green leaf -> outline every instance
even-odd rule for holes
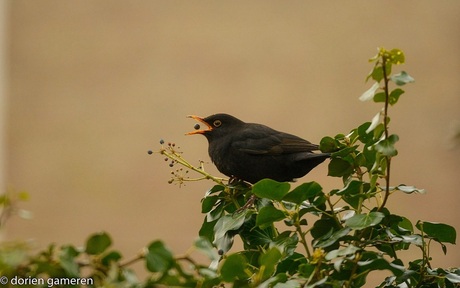
[[[360,230],[369,227],[374,226],[380,223],[385,216],[383,213],[379,212],[371,212],[368,214],[358,214],[353,216],[345,221],[345,225],[351,228],[356,230]]]
[[[253,247],[262,246],[273,243],[274,239],[276,236],[274,227],[261,228],[255,224],[255,217],[251,217],[251,219],[243,225],[243,228],[239,231],[239,235],[247,247]]]
[[[405,85],[406,84],[411,83],[415,81],[411,76],[404,71],[401,71],[403,72],[391,76],[390,78],[396,85],[401,86]]]
[[[354,208],[356,209],[358,207],[360,200],[361,197],[367,197],[367,195],[363,194],[363,187],[364,183],[360,181],[356,180],[352,180],[342,189],[337,192],[338,195],[342,195],[345,202],[349,204]]]
[[[347,161],[340,158],[332,158],[328,165],[328,176],[339,177],[341,177],[349,175],[353,172],[353,166]]]
[[[206,192],[204,197],[207,197],[212,194],[216,192],[224,191],[225,187],[226,186],[220,185],[216,185],[214,186],[207,191]]]
[[[348,227],[345,227],[329,235],[327,234],[320,238],[319,238],[317,242],[314,246],[315,247],[323,248],[328,247],[334,244],[339,241],[342,237],[346,236],[352,230]]]
[[[333,250],[327,253],[327,254],[325,257],[326,260],[331,260],[338,257],[347,256],[353,254],[357,253],[356,252],[361,250],[362,249],[350,244],[344,248]]]
[[[260,271],[263,271],[262,279],[265,279],[271,276],[274,272],[279,260],[281,259],[282,255],[280,251],[275,247],[273,247],[264,253],[259,257]]]
[[[122,255],[117,251],[112,251],[107,254],[101,259],[102,264],[108,267],[109,267],[110,263],[119,261],[122,257]]]
[[[270,179],[264,179],[256,183],[255,183],[252,189],[253,193],[258,197],[262,198],[266,198],[272,200],[281,201],[285,195],[289,192],[290,184],[286,182],[280,182]]]
[[[337,151],[338,147],[339,148],[337,140],[331,137],[327,136],[325,137],[323,137],[320,142],[320,150],[323,152],[332,152]]]
[[[352,153],[354,153],[357,149],[358,145],[354,145],[356,146],[347,147],[343,148],[336,152],[332,153],[332,157],[334,158],[335,157],[345,158],[346,157]]]
[[[420,194],[424,194],[426,193],[425,189],[421,189],[417,188],[414,186],[409,186],[402,184],[398,185],[395,189],[401,191],[407,194],[417,193]]]
[[[148,271],[153,272],[159,272],[163,273],[170,269],[174,262],[174,259],[172,254],[165,246],[162,241],[157,240],[151,243],[148,247],[148,252],[145,256],[146,264]]]
[[[95,255],[103,253],[112,243],[110,236],[106,233],[105,232],[101,232],[101,233],[94,234],[87,240],[86,245],[86,250],[85,248],[86,253],[90,254],[91,255]]]
[[[311,232],[312,237],[316,240],[326,239],[332,235],[333,231],[340,230],[341,228],[338,224],[333,218],[329,217],[323,217],[322,219],[318,219],[318,220],[314,222]]]
[[[404,63],[405,61],[405,56],[403,52],[399,49],[393,49],[389,51],[390,58],[388,59],[394,64],[399,65]]]
[[[450,281],[452,283],[460,283],[460,275],[458,275],[454,273],[447,273],[445,277],[446,277],[446,279]]]
[[[380,86],[378,82],[375,82],[371,87],[362,94],[359,98],[360,101],[367,101],[373,99],[376,91],[380,88]]]
[[[298,273],[299,272],[300,274],[302,276],[306,278],[310,277],[311,274],[316,270],[317,266],[309,263],[306,263],[299,265]]]
[[[399,99],[399,98],[404,92],[404,90],[397,88],[390,93],[389,98],[389,104],[392,105],[396,104]]]
[[[210,222],[220,219],[224,212],[225,205],[224,204],[226,203],[221,202],[215,206],[210,212],[206,214],[206,219],[209,223]]]
[[[199,251],[206,255],[210,260],[216,260],[220,258],[216,250],[209,240],[203,237],[201,237],[194,241],[194,247]]]
[[[239,229],[243,224],[245,220],[246,215],[248,215],[248,213],[253,213],[249,211],[251,210],[245,210],[245,212],[232,214],[233,215],[225,215],[219,219],[214,227],[215,239],[217,239],[223,237],[228,231],[235,230]]]
[[[289,202],[294,203],[299,205],[306,200],[314,197],[322,192],[322,187],[316,182],[307,182],[309,183],[304,183],[300,185],[291,191],[283,197],[283,200]]]
[[[364,123],[358,127],[357,131],[358,133],[358,138],[362,143],[366,144],[371,141],[373,140],[373,133],[370,133],[366,132],[369,128],[371,124],[371,122],[366,122]]]
[[[380,92],[380,93],[375,94],[373,98],[373,101],[377,103],[381,102],[385,102],[386,101],[386,97],[384,92]]]
[[[220,198],[216,195],[212,196],[208,196],[202,199],[202,207],[201,211],[202,213],[206,213],[210,212],[216,203],[219,199]]]
[[[271,243],[273,247],[277,247],[281,252],[282,250],[283,256],[285,256],[292,255],[295,251],[297,247],[298,241],[299,243],[298,235],[295,233],[291,231],[284,231],[276,237],[276,239]]]
[[[218,220],[210,221],[208,222],[206,218],[206,216],[201,227],[199,231],[199,236],[207,239],[211,242],[214,241],[214,228]]]
[[[222,255],[228,252],[231,248],[233,244],[234,232],[229,232],[218,238],[216,237],[213,243],[216,247],[218,249],[218,253]]]
[[[223,281],[228,282],[233,282],[236,280],[243,280],[248,278],[249,276],[245,271],[248,265],[247,261],[245,257],[239,254],[232,254],[227,257],[224,262],[220,270],[221,276]]]
[[[428,236],[437,240],[440,242],[444,242],[454,244],[456,244],[456,232],[455,228],[449,225],[441,223],[430,222],[424,221],[418,221],[416,225],[417,228]]]
[[[286,218],[286,215],[281,211],[272,206],[266,206],[262,208],[261,208],[257,216],[256,221],[256,225],[262,227],[260,228],[264,228],[275,222],[282,220]]]
[[[394,146],[394,145],[399,139],[398,135],[394,134],[392,134],[386,139],[384,139],[375,144],[375,149],[383,155],[385,156],[392,157],[397,155],[397,151]]]
[[[69,245],[70,246],[65,246],[61,249],[59,258],[61,263],[62,268],[67,272],[70,277],[78,277],[79,275],[79,266],[75,258],[79,255],[79,253],[74,247]]]
[[[399,265],[396,261],[389,263],[375,252],[371,251],[367,251],[362,253],[361,259],[358,263],[362,270],[376,271],[377,270],[390,270],[395,276],[399,276],[403,274],[406,270],[404,266]]]
[[[382,66],[378,65],[375,65],[372,71],[366,80],[370,79],[368,78],[370,77],[376,81],[379,82],[383,79],[383,71]]]
[[[300,272],[299,270],[300,266],[305,264],[308,262],[307,261],[304,255],[300,254],[301,253],[294,252],[293,254],[285,258],[278,264],[277,269],[277,273],[284,273],[293,275],[296,273]]]

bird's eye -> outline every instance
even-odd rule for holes
[[[213,122],[213,126],[217,128],[218,127],[222,125],[222,122],[220,120],[216,120]]]

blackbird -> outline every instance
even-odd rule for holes
[[[277,131],[265,125],[252,123],[246,123],[228,114],[216,114],[203,118],[193,115],[188,116],[206,125],[207,129],[198,130],[187,133],[187,135],[200,134],[204,135],[209,143],[208,151],[211,159],[220,172],[230,177],[240,179],[251,183],[255,183],[265,178],[269,178],[281,182],[292,181],[305,175],[326,159],[330,157],[330,153],[313,153],[314,150],[319,150],[319,146],[294,135]],[[195,129],[199,129],[199,125],[195,125]]]

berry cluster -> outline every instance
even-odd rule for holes
[[[195,166],[191,164],[182,157],[182,152],[178,150],[181,148],[174,143],[168,142],[165,146],[165,142],[162,138],[159,142],[161,146],[160,150],[157,151],[149,150],[146,152],[150,155],[156,153],[160,154],[165,156],[164,161],[167,162],[169,161],[169,167],[173,167],[177,164],[182,165],[185,169],[181,167],[175,170],[171,171],[172,178],[168,180],[168,184],[177,183],[181,186],[186,182],[203,180],[208,179],[212,180],[217,183],[222,184],[223,178],[214,177],[208,173],[204,170],[204,162],[200,161],[200,166]],[[188,176],[189,170],[192,170],[204,176],[203,177],[195,178],[189,178]]]

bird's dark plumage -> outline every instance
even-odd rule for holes
[[[220,172],[230,177],[235,177],[253,183],[265,178],[269,178],[278,181],[292,181],[305,175],[326,159],[330,157],[330,153],[313,153],[314,150],[319,150],[318,145],[313,144],[308,141],[294,135],[277,131],[267,126],[253,123],[246,123],[228,114],[216,114],[203,118],[196,116],[190,116],[206,125],[208,129],[189,132],[188,135],[201,134],[205,136],[209,143],[209,155]]]

